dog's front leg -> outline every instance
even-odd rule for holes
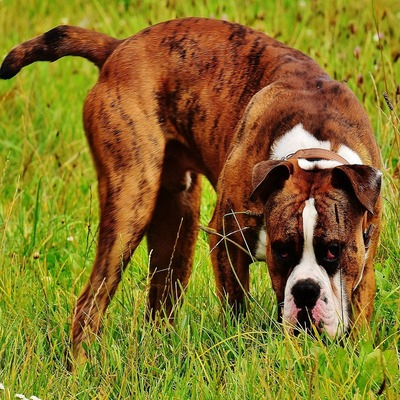
[[[192,181],[189,189],[175,194],[165,188],[161,188],[153,216],[147,232],[147,242],[150,255],[150,269],[149,273],[150,283],[148,303],[148,318],[154,320],[159,313],[161,317],[166,317],[172,324],[183,293],[187,286],[192,268],[194,253],[198,230],[199,211],[201,196],[201,184],[199,176],[192,174]]]
[[[256,237],[254,230],[248,226],[247,220],[241,212],[235,213],[234,209],[239,210],[236,206],[222,208],[221,201],[216,207],[210,226],[213,232],[210,236],[210,242],[211,254],[218,294],[222,302],[227,302],[234,316],[237,317],[241,314],[245,314],[246,310],[246,299],[249,289],[249,265],[255,260],[251,253],[255,247]]]

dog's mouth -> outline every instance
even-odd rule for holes
[[[309,335],[313,337],[318,333],[323,332],[324,328],[324,324],[321,319],[317,324],[312,315],[312,311],[306,307],[302,307],[298,312],[296,325],[293,330],[294,335],[297,336],[302,332],[306,332]]]
[[[348,329],[348,317],[347,306],[343,306],[343,299],[338,299],[334,294],[334,288],[325,284],[321,284],[314,279],[302,279],[285,289],[285,294],[281,309],[282,321],[287,331],[297,336],[303,332],[315,338],[327,335],[332,338],[341,336]]]

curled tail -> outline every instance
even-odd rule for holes
[[[48,61],[52,62],[64,56],[77,56],[86,58],[101,68],[109,56],[123,40],[118,40],[104,34],[78,27],[62,25],[55,28],[43,34],[25,42],[15,47],[5,58],[0,69],[0,79],[9,79],[13,77],[24,67],[36,61]]]

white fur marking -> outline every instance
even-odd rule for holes
[[[303,224],[304,244],[303,259],[306,257],[310,257],[312,261],[315,261],[315,256],[314,252],[313,243],[314,231],[318,215],[317,211],[315,207],[315,202],[314,198],[310,198],[305,202],[305,206],[303,210]]]
[[[264,226],[260,231],[259,233],[259,237],[256,249],[255,256],[257,260],[264,261],[266,260],[266,231]]]
[[[304,170],[308,170],[323,169],[333,168],[339,165],[341,165],[340,162],[332,160],[322,160],[310,161],[306,159],[298,159],[298,166]]]
[[[345,159],[351,164],[363,164],[361,159],[357,153],[345,145],[341,145],[337,153]]]
[[[192,178],[191,173],[190,171],[187,171],[185,177],[186,185],[186,189],[184,190],[189,190],[191,186],[192,182]]]
[[[287,155],[292,154],[301,149],[314,148],[320,148],[330,150],[331,146],[329,141],[320,141],[313,136],[312,134],[305,130],[302,124],[298,124],[287,132],[281,137],[272,145],[271,152],[271,159],[280,160],[284,159]]]
[[[277,160],[281,160],[301,149],[317,148],[329,150],[332,150],[331,141],[321,141],[314,137],[311,133],[304,129],[303,124],[297,124],[297,125],[278,139],[271,147],[271,159]],[[309,161],[305,159],[299,159],[299,167],[305,170],[332,168],[341,164],[338,161],[326,160]],[[352,164],[362,164],[362,160],[356,152],[345,145],[341,145],[336,153]]]

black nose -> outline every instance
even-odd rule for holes
[[[321,289],[318,283],[311,279],[305,279],[296,283],[293,287],[291,292],[294,297],[295,304],[299,308],[303,308],[308,307],[306,308],[310,309],[314,307],[320,295]]]

